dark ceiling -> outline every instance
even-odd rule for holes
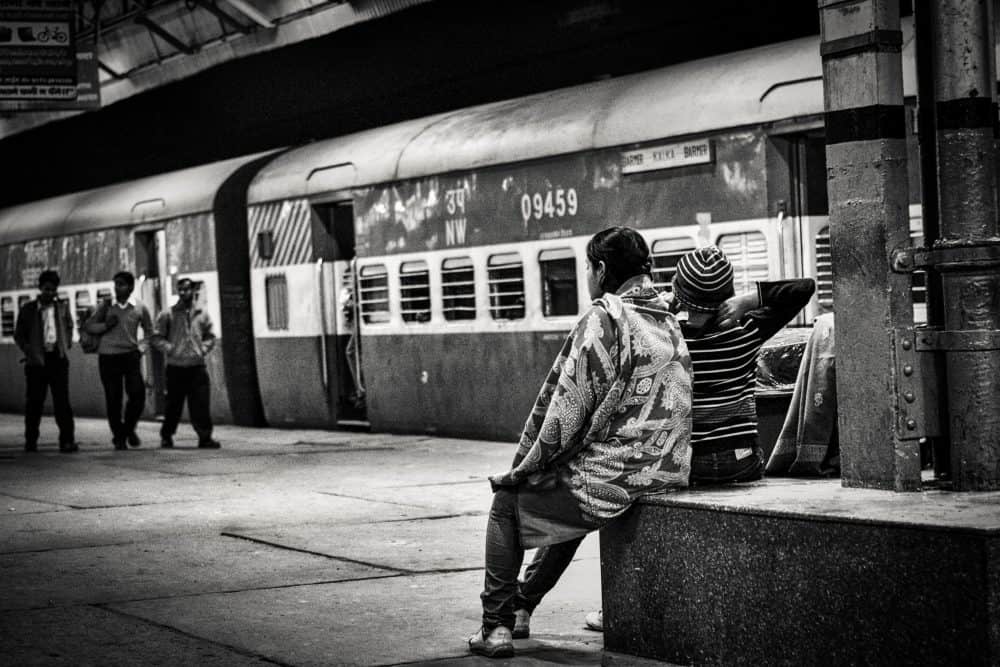
[[[95,111],[30,130],[0,141],[0,206],[130,179],[281,146],[289,146],[442,111],[519,96],[819,32],[817,8],[810,0],[715,0],[708,2],[653,2],[634,0],[566,0],[544,3],[515,0],[477,3],[466,0],[440,0],[285,48],[237,60]]]

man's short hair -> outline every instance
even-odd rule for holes
[[[131,272],[127,271],[120,271],[113,276],[113,281],[117,282],[119,280],[128,284],[130,288],[134,288],[135,284],[135,276]]]
[[[52,283],[57,287],[60,285],[60,277],[57,271],[53,270],[44,270],[39,274],[38,281],[38,286],[40,289],[44,283]]]

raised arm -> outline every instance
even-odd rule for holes
[[[815,282],[809,278],[769,282],[758,282],[754,291],[730,298],[720,306],[716,320],[719,329],[730,328],[748,317],[754,318],[762,337],[767,340],[793,319],[796,315],[808,302],[815,291]]]
[[[809,301],[815,292],[815,281],[809,278],[758,283],[760,306],[747,314],[755,319],[762,336],[765,340],[770,338],[793,319]]]

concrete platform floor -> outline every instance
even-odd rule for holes
[[[24,453],[21,415],[0,415],[0,664],[19,665],[531,665],[645,665],[664,664],[604,652],[602,635],[583,628],[584,614],[601,606],[597,536],[588,537],[564,578],[532,618],[533,639],[517,641],[517,658],[497,662],[467,655],[465,640],[479,625],[484,531],[491,495],[486,475],[505,469],[513,453],[513,444],[330,431],[217,428],[222,450],[199,450],[189,427],[183,424],[174,451],[158,448],[158,423],[140,423],[141,448],[114,452],[103,420],[77,419],[78,454],[59,454],[52,418],[44,419],[39,454]]]

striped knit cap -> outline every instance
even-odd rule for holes
[[[687,253],[678,262],[672,285],[673,296],[683,308],[690,311],[711,313],[716,311],[720,304],[734,295],[732,263],[717,246],[707,246]]]

